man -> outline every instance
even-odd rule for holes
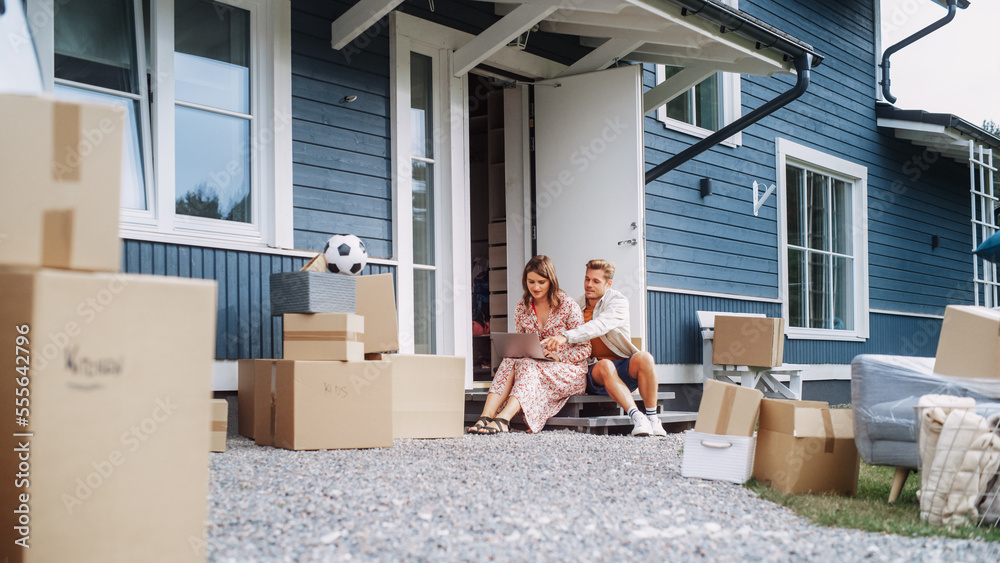
[[[543,349],[554,350],[563,343],[581,343],[589,340],[592,346],[592,355],[587,375],[587,394],[610,396],[627,412],[633,423],[632,436],[665,436],[666,432],[656,414],[658,386],[654,370],[654,360],[651,354],[639,351],[631,342],[628,298],[620,292],[611,288],[615,269],[614,263],[596,258],[587,263],[584,283],[585,295],[579,300],[585,322],[576,328],[542,340]],[[631,393],[638,388],[645,406],[645,413],[640,413]]]

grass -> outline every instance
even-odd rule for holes
[[[963,526],[954,529],[926,524],[920,521],[919,501],[915,495],[919,486],[919,474],[911,474],[896,502],[890,505],[887,501],[894,471],[892,467],[871,466],[862,461],[859,478],[858,492],[856,498],[827,495],[790,495],[779,492],[762,485],[751,479],[746,485],[762,498],[790,508],[801,516],[819,525],[854,529],[905,536],[937,536],[988,541],[1000,541],[1000,528]]]

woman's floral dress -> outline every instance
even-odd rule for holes
[[[528,358],[502,360],[489,392],[500,394],[510,376],[514,378],[511,396],[517,397],[530,432],[537,432],[543,427],[548,419],[559,412],[570,396],[584,393],[586,389],[587,360],[592,352],[589,342],[580,344],[564,344],[556,351],[561,361],[540,361]],[[579,305],[564,292],[559,291],[560,306],[550,313],[544,326],[540,326],[533,307],[525,307],[523,301],[518,303],[515,313],[516,331],[520,333],[536,332],[541,340],[574,328],[583,323],[583,316]]]

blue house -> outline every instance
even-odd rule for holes
[[[633,333],[655,357],[663,387],[702,382],[702,342],[695,311],[760,313],[786,319],[785,363],[804,365],[805,397],[849,402],[850,360],[862,352],[933,356],[946,303],[996,304],[995,269],[974,259],[970,249],[994,230],[992,152],[1000,140],[954,116],[903,110],[881,100],[878,66],[881,53],[879,0],[529,0],[490,2],[467,0],[93,0],[27,0],[47,87],[61,98],[104,100],[129,111],[121,218],[125,271],[219,280],[216,390],[235,390],[235,359],[281,356],[281,320],[269,314],[269,274],[299,269],[336,232],[362,236],[371,256],[366,273],[393,273],[396,284],[402,351],[466,356],[468,388],[489,378],[489,337],[473,336],[475,321],[502,332],[520,294],[521,267],[535,252],[552,256],[568,293],[582,294],[583,263],[601,256],[619,265],[614,284],[631,298]],[[689,159],[684,151],[748,114],[760,118],[731,130]]]

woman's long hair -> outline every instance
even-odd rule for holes
[[[526,265],[522,274],[522,287],[524,292],[522,300],[525,306],[530,308],[532,296],[528,290],[527,283],[527,277],[528,273],[534,273],[548,280],[550,284],[547,296],[553,310],[557,309],[561,303],[558,295],[560,291],[555,268],[550,258],[544,255],[538,255],[531,258]]]

